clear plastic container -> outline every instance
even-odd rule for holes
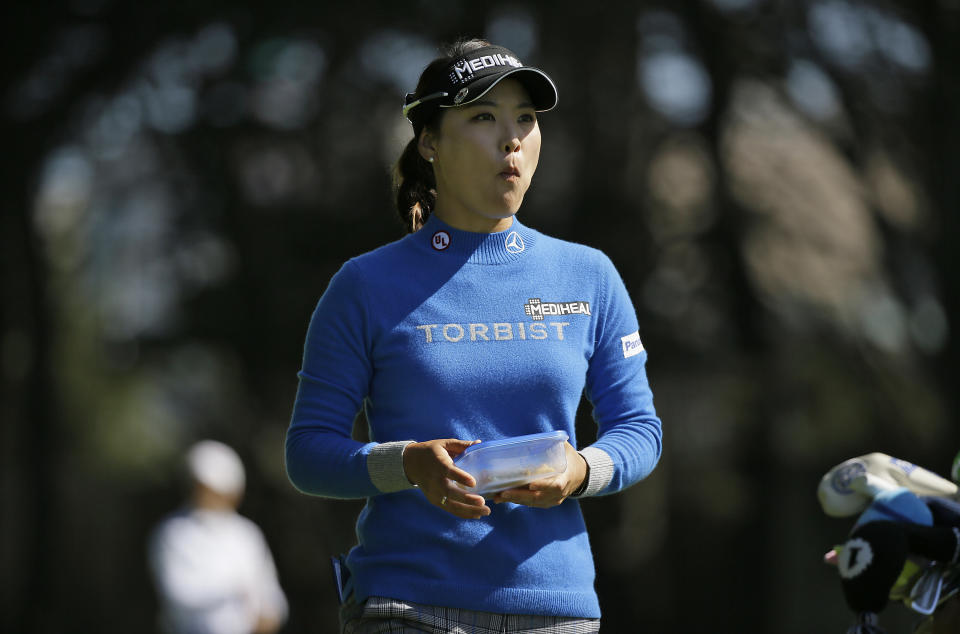
[[[454,461],[456,466],[468,472],[475,478],[477,483],[475,487],[461,487],[468,491],[482,495],[522,486],[534,481],[560,474],[566,470],[566,455],[564,444],[568,439],[568,435],[564,430],[553,431],[482,442],[468,448]]]

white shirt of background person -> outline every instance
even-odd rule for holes
[[[193,486],[188,506],[164,519],[152,534],[149,545],[149,561],[161,607],[161,626],[164,631],[179,634],[273,634],[285,623],[288,613],[288,602],[279,584],[273,558],[262,532],[256,524],[236,512],[245,484],[244,469],[238,455],[229,447],[219,442],[206,440],[195,444],[187,454],[187,467]]]

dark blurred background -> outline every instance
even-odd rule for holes
[[[0,246],[0,631],[49,633],[153,631],[156,603],[145,562],[145,539],[153,524],[182,501],[177,468],[184,448],[198,438],[217,438],[239,449],[248,469],[249,488],[241,511],[264,528],[292,606],[288,632],[335,632],[335,597],[327,559],[354,544],[353,523],[361,502],[315,499],[297,493],[285,478],[282,450],[309,313],[343,260],[401,236],[389,193],[389,167],[412,132],[400,113],[401,100],[441,42],[463,35],[485,36],[548,71],[560,87],[560,107],[541,117],[544,153],[521,219],[541,231],[603,249],[618,266],[636,305],[666,447],[653,476],[618,496],[584,501],[598,568],[606,632],[843,632],[851,621],[835,571],[820,560],[852,523],[823,516],[814,494],[822,473],[847,458],[879,450],[945,474],[960,445],[957,419],[960,151],[960,0],[689,0],[681,2],[270,2],[73,0],[7,3],[2,22],[2,204]],[[882,617],[892,631],[912,620],[894,606]],[[594,433],[586,407],[577,423],[586,439]]]

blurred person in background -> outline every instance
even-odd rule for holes
[[[318,496],[368,499],[357,525],[359,543],[340,562],[341,625],[345,632],[417,631],[422,632],[598,632],[601,607],[594,586],[594,562],[578,498],[617,493],[651,473],[661,455],[661,423],[654,410],[635,311],[622,280],[608,258],[595,249],[551,238],[521,224],[515,217],[539,162],[541,138],[537,114],[555,107],[557,90],[545,72],[522,64],[511,51],[481,40],[460,40],[427,66],[402,109],[415,133],[395,167],[396,205],[409,236],[349,261],[333,276],[310,320],[286,449],[287,476],[300,491]],[[462,489],[476,480],[453,461],[474,443],[556,430],[567,431],[566,472],[485,498]],[[598,431],[596,443],[576,451],[575,415],[584,390],[593,405]],[[353,419],[363,406],[372,443],[351,439]]]
[[[186,468],[190,483],[190,495],[185,507],[163,519],[151,536],[149,547],[149,561],[161,607],[161,631],[179,634],[271,634],[278,631],[287,619],[288,603],[279,583],[272,555],[262,532],[257,525],[236,512],[245,488],[245,472],[240,458],[232,448],[217,441],[203,440],[191,447],[186,456]]]

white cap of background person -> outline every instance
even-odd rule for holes
[[[228,496],[241,494],[245,486],[245,471],[241,460],[237,453],[230,447],[220,442],[211,440],[204,440],[193,445],[187,453],[186,462],[189,475],[199,483],[218,493]]]

